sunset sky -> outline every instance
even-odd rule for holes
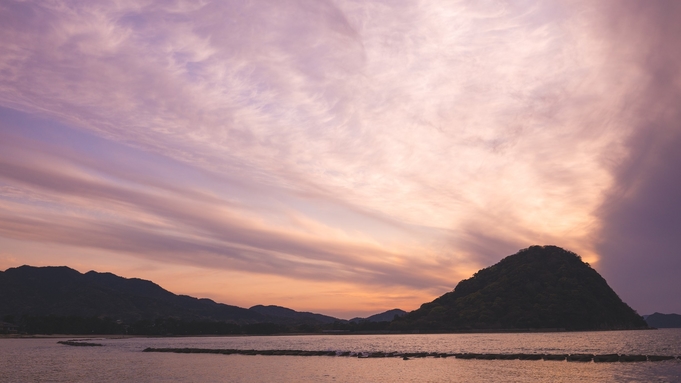
[[[621,298],[641,314],[681,312],[681,1],[671,0],[470,0],[466,1],[370,0],[108,1],[0,1],[0,270],[23,265],[65,265],[83,272],[93,270],[152,280],[171,291],[244,307],[273,304],[345,318],[367,315],[398,307],[408,311],[452,289],[462,279],[532,244],[553,244],[574,251],[601,273]]]

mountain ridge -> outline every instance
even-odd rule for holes
[[[406,311],[396,308],[394,309],[388,310],[384,312],[378,313],[365,318],[360,317],[356,317],[349,320],[351,322],[357,323],[364,322],[382,322],[386,321],[389,322],[393,320],[396,316],[400,317],[406,315],[407,313]]]
[[[283,325],[329,325],[337,322],[344,323],[349,321],[318,313],[300,312],[286,307],[271,305],[257,305],[246,308],[216,302],[208,298],[197,298],[186,295],[174,294],[151,281],[139,278],[125,278],[109,272],[90,271],[83,273],[65,266],[53,266],[37,267],[25,265],[0,271],[0,288],[5,294],[0,295],[0,318],[7,315],[19,318],[24,315],[42,316],[53,315],[59,316],[106,317],[127,322],[142,320],[153,320],[165,317],[188,321],[224,321],[242,324],[255,323],[273,323]],[[378,317],[384,313],[378,313],[368,318]]]
[[[650,327],[659,328],[681,328],[681,315],[673,313],[671,314],[664,314],[657,312],[649,315],[645,315],[644,318],[646,322]]]
[[[108,272],[89,271],[83,274],[65,266],[35,267],[25,265],[0,272],[0,316],[71,316],[108,318],[122,322],[163,320],[193,322],[221,322],[239,325],[272,324],[266,331],[278,331],[276,326],[302,332],[327,330],[344,331],[442,332],[503,330],[520,331],[529,329],[580,330],[632,329],[647,328],[646,322],[619,298],[602,277],[576,254],[555,246],[531,246],[503,259],[496,264],[478,271],[473,277],[460,281],[454,289],[408,313],[398,308],[363,318],[354,318],[348,321],[321,314],[302,312],[279,306],[255,305],[248,309],[216,302],[209,299],[174,294],[151,281],[137,278],[124,278]]]
[[[292,309],[274,305],[254,305],[248,309],[264,315],[281,318],[289,318],[292,322],[301,323],[333,323],[337,321],[341,321],[340,319],[322,314],[307,312],[299,312]]]
[[[436,332],[544,329],[563,330],[588,330],[639,329],[648,327],[642,317],[622,301],[602,277],[576,254],[555,246],[531,246],[503,259],[496,264],[478,271],[473,277],[463,280],[451,291],[396,320],[389,327],[394,330]]]
[[[280,323],[289,321],[236,306],[219,303],[207,298],[196,298],[185,295],[178,295],[164,289],[152,281],[136,278],[124,278],[108,272],[102,273],[91,271],[83,274],[65,266],[36,267],[25,265],[0,271],[0,291],[6,292],[0,295],[0,315],[12,315],[18,317],[25,315],[43,316],[47,315],[93,317],[108,317],[129,322],[139,320],[152,320],[164,317],[176,318],[181,320],[218,321],[225,321],[237,323],[252,323],[265,322]]]

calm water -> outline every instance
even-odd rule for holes
[[[145,347],[186,347],[252,349],[282,349],[360,351],[512,353],[608,353],[681,355],[681,328],[652,331],[511,334],[383,335],[238,337],[98,339],[105,347],[73,347],[56,344],[58,339],[0,339],[0,382],[287,382],[468,382],[472,381],[537,382],[681,382],[681,360],[632,363],[583,363],[562,361],[474,360],[422,358],[405,361],[399,358],[363,359],[343,357],[257,356],[194,354],[142,353]]]

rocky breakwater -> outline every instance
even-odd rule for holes
[[[405,360],[428,357],[437,358],[444,358],[451,357],[466,360],[474,359],[481,360],[498,360],[553,361],[586,362],[604,363],[613,362],[655,362],[681,359],[681,357],[669,355],[638,355],[602,354],[598,355],[590,354],[537,354],[515,353],[508,354],[500,353],[457,353],[423,352],[402,353],[398,352],[369,352],[321,350],[317,351],[305,350],[258,350],[183,348],[146,348],[142,352],[155,352],[201,354],[246,355],[281,356],[323,356],[369,358],[401,358]]]

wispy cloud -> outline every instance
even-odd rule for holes
[[[2,109],[0,169],[0,235],[28,242],[39,241],[130,253],[148,259],[305,280],[381,287],[377,295],[400,285],[434,294],[444,292],[472,271],[532,243],[551,243],[569,247],[595,262],[600,256],[597,234],[606,220],[599,207],[622,180],[616,169],[631,153],[630,140],[639,130],[636,94],[649,75],[645,68],[628,59],[641,50],[609,32],[605,14],[612,9],[629,9],[613,3],[523,1],[510,3],[476,2],[226,1],[5,2],[0,7],[0,105]]]
[[[5,236],[31,241],[44,241],[121,251],[165,261],[189,263],[269,274],[281,274],[293,277],[332,281],[336,280],[381,285],[411,285],[417,288],[447,287],[448,281],[437,273],[443,265],[415,258],[378,244],[359,232],[354,237],[305,217],[290,209],[274,206],[266,211],[257,206],[226,200],[196,189],[197,185],[185,187],[142,178],[143,174],[129,168],[123,173],[124,164],[94,162],[94,158],[77,159],[73,154],[55,152],[51,146],[38,144],[2,134],[2,149],[7,156],[0,163],[0,177],[18,187],[5,187],[0,208],[5,219],[0,225],[0,230]]]

